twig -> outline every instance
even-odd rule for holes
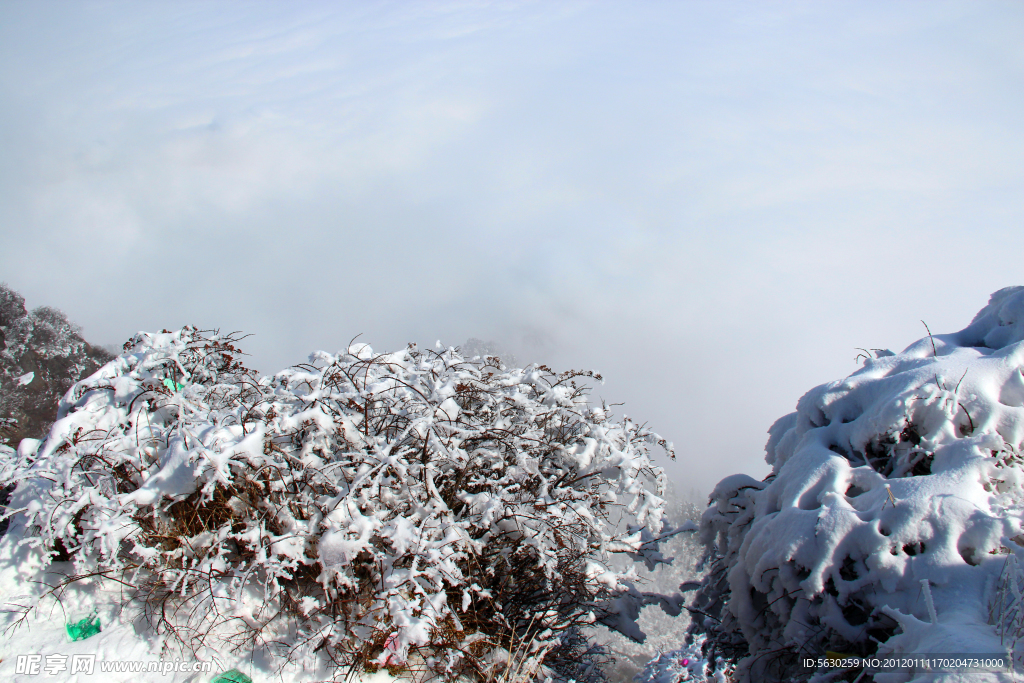
[[[953,393],[957,395],[959,387],[969,370],[969,368],[965,370],[965,371],[958,382],[955,388]]]
[[[938,356],[935,344],[934,339],[927,324],[922,320],[921,321],[925,327],[932,345],[933,351],[933,355],[937,357]]]
[[[937,623],[937,616],[930,589],[929,580],[927,579],[921,579],[920,582],[921,588],[924,595],[926,605],[932,625]]]

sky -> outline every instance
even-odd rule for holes
[[[1024,2],[570,2],[65,2],[1,0],[0,5],[0,277],[30,305],[62,308],[93,344],[120,344],[137,331],[194,326],[246,331],[250,365],[267,374],[302,361],[315,349],[340,350],[356,335],[379,351],[480,338],[512,350],[522,361],[599,370],[606,378],[592,393],[675,443],[677,462],[660,461],[682,492],[704,496],[721,477],[740,471],[763,478],[766,432],[808,389],[856,371],[858,347],[902,349],[926,333],[961,330],[998,288],[1024,283]]]

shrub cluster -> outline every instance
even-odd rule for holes
[[[863,366],[849,377],[814,388],[798,401],[797,411],[778,420],[771,429],[765,457],[774,470],[763,482],[738,473],[719,482],[700,526],[709,568],[692,605],[691,643],[703,637],[703,654],[712,669],[720,659],[732,667],[736,681],[871,679],[871,670],[817,671],[802,664],[831,652],[864,656],[909,653],[999,653],[1011,647],[1018,667],[1024,660],[1021,592],[1024,580],[1017,568],[1024,552],[1024,287],[1001,289],[968,327],[958,333],[926,336],[902,352],[865,352]],[[895,680],[900,674],[878,672],[874,680]]]
[[[651,462],[648,447],[658,444],[672,456],[670,444],[627,418],[619,422],[587,400],[589,372],[555,372],[543,365],[509,370],[496,357],[465,358],[454,348],[377,354],[361,343],[335,355],[315,352],[308,363],[262,378],[240,364],[236,336],[186,329],[135,336],[121,355],[67,393],[48,437],[36,454],[6,454],[3,479],[20,483],[11,506],[25,515],[25,543],[41,546],[55,562],[70,561],[69,579],[101,575],[126,583],[154,628],[193,650],[228,645],[265,648],[284,660],[329,663],[336,670],[390,668],[428,677],[491,679],[518,673],[569,671],[559,657],[577,650],[579,627],[597,620],[636,636],[635,620],[642,605],[659,601],[667,611],[678,611],[678,600],[638,592],[630,575],[613,572],[609,560],[615,552],[656,563],[662,523],[664,473]]]

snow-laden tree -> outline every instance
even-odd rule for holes
[[[23,438],[40,438],[45,435],[55,418],[58,401],[75,382],[88,376],[112,358],[111,354],[86,342],[81,336],[81,328],[69,321],[61,311],[50,307],[38,307],[30,312],[26,310],[23,297],[0,282],[0,440],[16,448]]]
[[[0,451],[7,452],[25,440],[42,438],[49,429],[56,415],[58,401],[74,383],[95,371],[114,356],[103,349],[92,346],[82,339],[80,328],[69,321],[61,311],[50,307],[39,307],[30,312],[26,310],[23,297],[4,283],[0,283]],[[4,513],[11,487],[0,484],[0,515]],[[7,521],[0,518],[0,537],[6,533]]]
[[[464,358],[455,348],[377,354],[361,343],[336,354],[315,352],[308,363],[262,378],[240,365],[235,337],[188,329],[136,336],[121,355],[66,393],[49,436],[37,451],[5,454],[3,480],[19,482],[11,503],[21,516],[24,541],[69,567],[68,580],[97,575],[123,582],[153,628],[195,651],[229,645],[267,650],[283,660],[408,671],[419,676],[524,677],[534,674],[581,678],[574,668],[581,627],[598,621],[641,639],[635,623],[641,607],[652,602],[677,613],[679,598],[641,593],[631,572],[615,571],[611,558],[622,553],[654,565],[661,559],[664,472],[651,461],[649,446],[673,450],[662,438],[627,418],[615,421],[606,407],[588,403],[586,379],[601,379],[593,372],[555,372],[542,365],[510,370],[491,357]]]
[[[702,521],[701,536],[708,550],[709,571],[694,601],[691,637],[705,638],[702,662],[710,667],[718,658],[736,665],[735,680],[858,680],[891,683],[913,680],[1011,680],[1010,675],[974,671],[953,674],[874,670],[842,672],[805,666],[802,660],[832,653],[862,655],[895,653],[960,655],[1011,652],[1019,669],[1024,662],[1021,557],[1024,494],[1021,450],[1024,440],[1024,286],[1000,290],[967,328],[954,334],[928,335],[898,354],[876,350],[863,353],[863,367],[845,379],[816,387],[799,400],[796,410],[771,427],[766,459],[774,470],[763,482],[738,473],[719,482]]]

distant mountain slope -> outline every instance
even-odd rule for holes
[[[0,282],[0,441],[14,447],[25,437],[41,438],[48,430],[56,415],[58,401],[74,383],[88,376],[113,357],[110,353],[85,341],[78,326],[70,322],[60,310],[43,306],[28,313],[24,304],[24,298]]]

